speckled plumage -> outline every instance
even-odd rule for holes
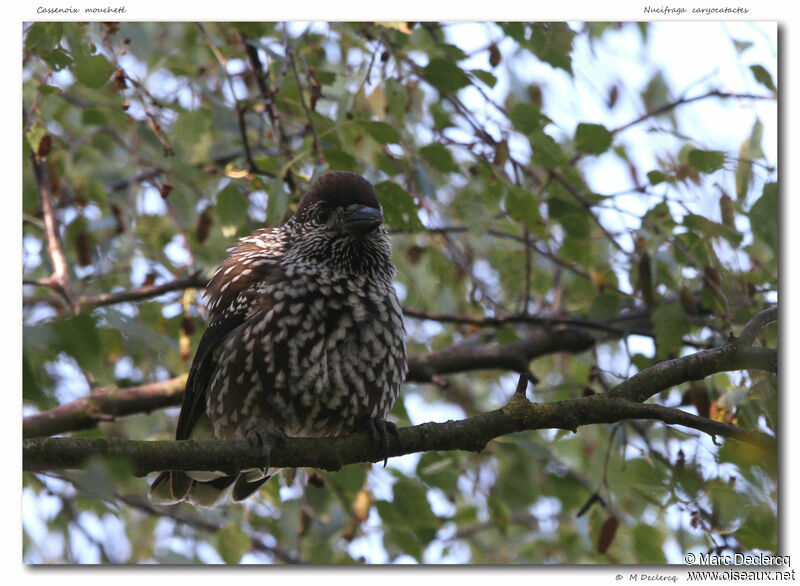
[[[391,261],[391,243],[379,212],[380,206],[370,183],[353,173],[333,172],[323,175],[302,200],[295,215],[282,227],[260,230],[240,240],[214,274],[206,290],[210,320],[190,370],[176,435],[178,440],[211,434],[219,439],[246,439],[252,430],[267,428],[291,437],[332,436],[356,430],[370,420],[385,420],[394,404],[407,369],[401,308],[392,283],[396,270]],[[234,482],[234,478],[207,473],[165,473],[154,482],[150,497],[159,502],[179,501],[186,497],[206,505],[210,497],[202,491],[217,493]],[[245,495],[243,486],[265,475],[248,471],[234,486],[234,497]]]

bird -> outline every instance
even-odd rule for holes
[[[393,283],[397,273],[381,206],[372,183],[360,175],[343,171],[330,171],[321,175],[300,201],[294,214],[281,226],[256,230],[253,234],[239,239],[211,278],[205,291],[209,321],[190,367],[176,430],[176,439],[244,440],[266,448],[288,437],[330,437],[365,429],[384,455],[397,428],[387,420],[408,371],[402,309]],[[232,474],[206,471],[164,471],[154,480],[149,493],[152,503],[172,505],[185,500],[200,506],[218,505],[230,490],[234,501],[245,500],[260,488],[276,471],[266,467]]]

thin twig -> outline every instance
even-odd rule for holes
[[[724,98],[758,100],[776,100],[775,96],[771,96],[750,94],[740,94],[727,92],[723,92],[719,90],[712,90],[703,95],[695,96],[690,98],[682,97],[674,101],[653,109],[631,121],[616,128],[610,131],[614,134],[621,132],[652,117],[662,114],[679,106],[713,97]]]
[[[296,65],[294,55],[294,48],[290,46],[288,39],[288,35],[286,31],[286,25],[284,22],[284,41],[286,54],[288,58],[298,86],[298,91],[301,104],[307,118],[309,128],[312,134],[313,147],[317,157],[317,162],[320,164],[324,163],[324,157],[321,150],[318,137],[310,110],[306,103],[303,93],[303,88]]]
[[[278,138],[279,147],[282,157],[287,161],[291,161],[292,153],[288,138],[282,124],[280,114],[274,99],[274,93],[270,85],[267,73],[264,70],[257,48],[246,39],[244,40],[245,50],[254,72],[255,79],[259,87],[262,99],[265,105],[268,117]],[[288,167],[283,179],[292,192],[296,191],[297,184],[291,167]]]
[[[148,285],[125,291],[108,293],[94,296],[84,296],[79,299],[82,306],[91,307],[96,307],[110,305],[132,301],[138,301],[149,298],[156,297],[169,292],[183,290],[189,288],[204,288],[208,282],[207,278],[203,276],[201,272],[197,271],[184,278],[180,278],[160,285]]]
[[[76,314],[79,310],[79,305],[76,299],[71,285],[68,266],[60,240],[52,202],[53,197],[46,163],[37,159],[36,155],[32,154],[31,159],[37,186],[42,203],[43,216],[48,255],[50,259],[53,271],[48,284],[59,292],[63,296],[71,310]]]

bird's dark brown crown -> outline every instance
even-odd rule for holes
[[[345,207],[355,204],[368,206],[380,210],[381,208],[374,189],[369,181],[357,174],[343,171],[334,171],[323,174],[313,185],[310,190],[302,199],[294,216],[295,220],[300,222],[304,221],[309,210],[314,208],[315,202],[324,201],[330,208]]]

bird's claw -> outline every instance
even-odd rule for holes
[[[276,445],[284,445],[286,441],[286,435],[281,431],[263,424],[251,427],[245,434],[245,438],[252,453],[264,454],[266,458],[264,469],[265,473],[270,468],[270,455],[272,447]]]
[[[371,440],[372,444],[379,447],[381,451],[380,453],[383,457],[383,467],[387,464],[391,446],[391,436],[399,440],[399,435],[395,424],[385,420],[374,417],[371,417],[366,420],[366,428]]]

